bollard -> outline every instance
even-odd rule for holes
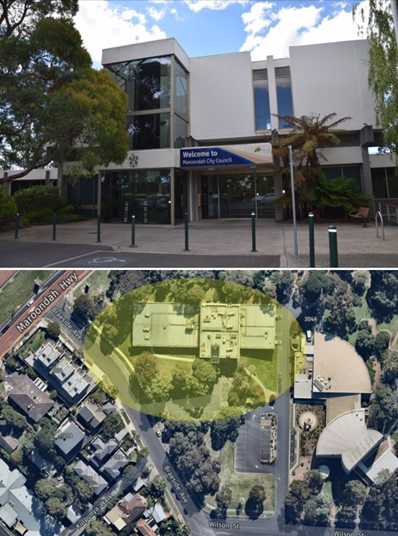
[[[100,243],[101,241],[101,216],[99,213],[97,216],[97,243]]]
[[[136,247],[135,240],[135,215],[132,215],[131,228],[131,243],[130,247]]]
[[[338,267],[338,260],[337,237],[337,230],[335,226],[334,225],[330,225],[328,229],[329,237],[329,241],[330,263],[330,267],[334,267],[332,268]]]
[[[251,214],[251,220],[252,238],[252,252],[256,252],[256,227],[255,214],[253,211]]]
[[[18,239],[19,230],[20,218],[20,214],[18,213],[16,214],[15,227],[15,234],[14,238],[17,239]]]
[[[189,251],[188,230],[188,212],[185,212],[184,215],[184,220],[185,238],[185,247],[184,251]]]
[[[54,212],[53,214],[52,225],[52,240],[55,241],[56,239],[56,230],[57,216]]]
[[[315,254],[314,233],[314,215],[311,211],[308,215],[309,229],[309,263],[311,268],[315,267]]]

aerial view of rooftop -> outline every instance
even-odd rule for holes
[[[102,534],[163,534],[222,535],[226,533],[253,534],[336,534],[340,533],[398,534],[396,503],[398,464],[398,401],[396,387],[398,375],[398,272],[385,270],[278,271],[274,270],[133,270],[9,270],[0,272],[0,484],[0,531],[5,534],[49,535]]]

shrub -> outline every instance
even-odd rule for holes
[[[3,187],[0,186],[0,225],[8,224],[14,219],[17,212],[17,207],[14,199],[4,191]]]
[[[15,192],[14,197],[19,213],[26,215],[29,213],[36,213],[44,211],[48,212],[51,214],[56,211],[65,206],[66,202],[62,197],[60,197],[58,189],[53,186],[38,185]]]

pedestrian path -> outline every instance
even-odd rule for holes
[[[25,250],[24,266],[44,266],[52,263],[40,264],[40,260],[60,246],[64,246],[64,254],[56,266],[68,266],[68,262],[80,257],[83,264],[70,264],[82,267],[86,261],[85,256],[87,250],[105,252],[99,257],[111,257],[121,253],[137,259],[138,266],[150,268],[163,265],[158,259],[151,259],[150,255],[160,255],[166,267],[185,267],[184,258],[189,260],[189,266],[194,266],[197,258],[197,266],[203,266],[199,257],[206,257],[206,264],[209,268],[219,266],[218,258],[234,259],[233,266],[243,268],[261,265],[260,258],[271,267],[300,268],[309,267],[309,231],[307,223],[299,223],[297,227],[296,240],[298,255],[294,255],[295,239],[292,223],[266,220],[256,220],[254,230],[250,219],[228,220],[206,220],[190,223],[187,230],[183,224],[174,226],[137,224],[134,228],[129,224],[114,223],[97,225],[96,220],[57,225],[55,241],[52,226],[34,226],[20,229],[16,240],[14,230],[0,233],[0,242],[3,253],[0,263],[1,267],[22,266],[18,260],[18,250]],[[398,267],[398,226],[385,227],[385,240],[377,236],[374,224],[370,223],[367,227],[349,222],[336,223],[337,232],[338,266],[347,268],[366,267],[372,268]],[[329,244],[329,224],[315,224],[315,267],[330,267]],[[29,255],[29,247],[38,243],[41,250]],[[90,268],[107,266],[94,266],[91,260]],[[11,263],[15,255],[15,265]]]

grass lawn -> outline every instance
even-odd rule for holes
[[[262,359],[250,357],[241,357],[241,360],[246,367],[254,366],[256,370],[256,376],[267,390],[273,391],[277,392],[277,360],[274,353],[271,359]]]
[[[39,349],[43,342],[45,338],[45,331],[39,330],[34,336],[28,343],[24,345],[20,353],[20,357],[25,358],[29,352],[30,351],[35,352]]]
[[[328,481],[324,483],[322,489],[322,493],[331,501],[333,501],[332,486],[332,482],[330,481]]]
[[[95,295],[101,292],[106,292],[109,287],[110,281],[107,270],[93,270],[89,276],[85,280],[85,284],[89,285],[90,289],[89,291],[89,295]],[[79,285],[75,290],[74,295],[74,299],[84,293],[84,285]]]
[[[21,270],[15,274],[12,280],[3,287],[0,293],[0,323],[2,323],[9,319],[15,310],[20,306],[27,302],[32,295],[35,281],[37,279],[44,281],[54,272],[51,270]]]
[[[246,503],[250,489],[255,485],[263,485],[266,491],[266,499],[264,502],[264,511],[273,511],[275,507],[275,477],[271,474],[247,473],[236,473],[234,466],[234,454],[235,446],[232,442],[228,441],[220,451],[213,451],[210,446],[212,457],[219,460],[221,467],[220,480],[221,478],[221,486],[226,486],[230,488],[232,492],[232,499],[229,509],[236,510],[241,499]],[[206,501],[209,506],[216,507],[215,496],[207,496]],[[210,445],[210,438],[207,443]]]

